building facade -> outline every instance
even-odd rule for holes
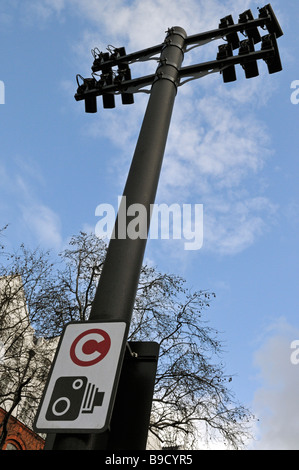
[[[35,433],[12,415],[9,419],[7,427],[7,436],[4,444],[2,450],[41,450],[44,448],[45,442],[43,438]],[[5,419],[6,411],[0,408],[0,423],[3,423],[4,419]]]
[[[0,449],[15,450],[41,450],[44,446],[44,436],[40,436],[33,432],[32,425],[38,405],[58,342],[58,338],[47,340],[43,338],[36,338],[34,329],[30,323],[24,290],[21,277],[17,274],[0,278]],[[9,416],[8,421],[5,419]]]

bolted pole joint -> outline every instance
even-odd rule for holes
[[[167,30],[167,34],[161,50],[161,55],[158,61],[158,66],[153,83],[153,85],[161,80],[167,80],[173,83],[175,87],[176,91],[179,84],[180,78],[179,74],[180,68],[184,58],[185,48],[185,42],[187,35],[184,29],[180,27],[176,26]]]

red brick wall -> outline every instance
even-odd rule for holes
[[[8,433],[5,444],[3,449],[5,450],[8,445],[9,448],[12,444],[17,450],[42,450],[45,443],[43,439],[15,418],[11,416],[8,423]],[[2,422],[5,415],[5,411],[0,407],[0,427]]]

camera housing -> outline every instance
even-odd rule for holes
[[[46,414],[46,419],[49,421],[71,421],[76,420],[80,413],[93,413],[94,407],[103,405],[104,392],[100,392],[98,388],[93,384],[88,382],[87,376],[70,376],[68,377],[59,377],[56,381]]]

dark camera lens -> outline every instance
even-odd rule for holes
[[[66,397],[61,397],[54,402],[52,408],[52,412],[57,416],[61,416],[65,414],[69,409],[71,404],[69,399]]]

